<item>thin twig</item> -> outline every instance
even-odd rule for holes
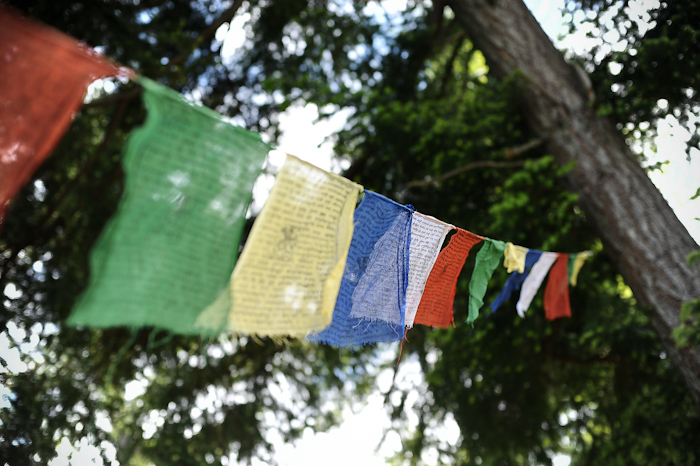
[[[519,146],[503,150],[504,154],[507,158],[511,158],[519,155],[539,146],[543,144],[544,139],[538,138],[539,139],[534,139],[530,141]]]
[[[526,164],[528,160],[512,161],[499,161],[487,160],[470,163],[455,169],[436,177],[430,177],[424,180],[418,180],[412,181],[406,184],[406,189],[417,187],[424,187],[456,176],[471,170],[484,167],[497,168],[510,168],[522,166]],[[503,150],[502,154],[509,158],[512,158],[538,146],[543,143],[543,139],[535,139],[523,145],[508,149]]]
[[[525,165],[526,161],[511,161],[507,162],[489,161],[481,161],[477,162],[474,162],[458,168],[437,177],[429,178],[425,180],[418,180],[407,183],[406,188],[423,187],[445,180],[471,170],[484,167],[497,168],[511,168]]]

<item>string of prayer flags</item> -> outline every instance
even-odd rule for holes
[[[125,193],[116,213],[103,232],[92,252],[90,283],[69,319],[69,324],[97,327],[124,326],[151,326],[183,334],[218,335],[225,327],[228,308],[203,325],[195,325],[198,314],[213,302],[227,285],[236,260],[246,212],[251,199],[254,181],[260,174],[269,146],[260,140],[260,135],[232,125],[214,111],[188,103],[177,93],[145,78],[137,80],[144,87],[143,98],[148,112],[145,124],[132,132],[126,145],[123,161],[125,175]]]
[[[324,171],[289,154],[284,165],[278,174],[270,196],[254,224],[231,280],[232,306],[229,318],[229,328],[236,332],[266,336],[303,336],[312,331],[319,331],[330,324],[342,278],[353,233],[353,213],[359,193],[363,190],[361,186],[343,177]]]
[[[520,317],[524,317],[524,313],[526,312],[540,287],[542,282],[551,268],[552,264],[556,261],[558,257],[557,253],[547,252],[543,252],[538,260],[533,266],[523,284],[519,300],[516,305],[516,309]]]
[[[401,340],[414,323],[446,328],[455,322],[453,308],[458,277],[472,247],[482,241],[469,287],[468,324],[477,319],[489,282],[502,256],[510,277],[491,307],[494,312],[522,285],[517,311],[522,318],[548,273],[544,304],[547,320],[571,316],[569,285],[576,286],[578,274],[591,251],[572,254],[541,252],[479,236],[417,212],[376,193],[366,192],[358,208],[354,207],[364,187],[342,177],[323,171],[290,155],[280,171],[269,198],[252,229],[240,259],[236,261],[252,189],[270,148],[257,134],[233,126],[218,113],[186,102],[179,94],[145,78],[139,78],[148,115],[144,125],[131,133],[124,150],[125,193],[116,213],[108,223],[91,252],[91,280],[68,320],[68,325],[152,327],[182,334],[217,335],[228,329],[243,334],[302,337],[340,347]],[[115,76],[135,78],[134,72],[98,55],[94,50],[55,30],[25,18],[0,4],[0,90],[4,99],[0,108],[0,228],[10,201],[54,148],[81,106],[88,84],[99,78]],[[439,251],[450,229],[457,230],[443,251]]]
[[[484,238],[484,244],[477,254],[475,266],[469,286],[470,296],[467,323],[472,324],[478,318],[479,310],[484,304],[483,299],[486,292],[489,281],[499,263],[501,258],[504,254],[506,247],[506,243],[488,238]]]
[[[456,292],[457,280],[472,247],[485,239],[484,238],[455,226],[455,232],[444,249],[440,252],[430,273],[415,317],[414,324],[419,324],[442,328],[446,328],[454,323],[453,304]]]
[[[585,261],[593,255],[592,251],[584,251],[579,253],[571,256],[575,256],[572,268],[569,274],[569,281],[572,286],[577,286],[577,278],[580,271]],[[571,264],[571,257],[569,261]]]
[[[526,257],[528,250],[529,249],[524,247],[515,245],[508,241],[504,254],[505,255],[504,264],[509,274],[517,270],[520,274],[524,273]]]
[[[406,317],[405,321],[406,327],[412,328],[415,318],[426,284],[427,280],[437,258],[447,233],[454,227],[429,216],[424,215],[418,212],[414,212],[411,227],[411,237],[409,261],[409,276],[406,303]]]
[[[513,292],[519,289],[527,277],[531,268],[540,257],[543,252],[531,249],[527,251],[524,266],[524,270],[522,273],[518,270],[513,271],[509,276],[501,292],[493,302],[491,305],[492,313],[496,311],[502,304],[508,300]]]
[[[345,347],[402,340],[405,331],[403,317],[396,323],[369,318],[351,316],[353,310],[386,306],[401,315],[405,315],[405,304],[408,276],[412,207],[401,205],[377,193],[365,191],[363,200],[354,212],[355,228],[331,324],[321,332],[309,334],[309,341],[325,343],[338,347]],[[379,251],[391,264],[373,262],[380,267],[376,268],[371,264]],[[396,231],[404,233],[403,237],[396,238]],[[358,291],[361,283],[368,286]]]
[[[40,164],[47,158],[69,126],[74,115],[81,107],[88,85],[98,78],[118,75],[129,76],[133,72],[110,61],[76,40],[50,27],[23,17],[8,7],[0,4],[0,88],[3,98],[0,108],[0,227],[3,222],[5,212],[10,201],[29,180]]]
[[[571,317],[568,280],[568,264],[569,254],[558,253],[557,260],[551,268],[547,285],[545,289],[544,302],[545,315],[548,320],[554,320],[561,317]]]

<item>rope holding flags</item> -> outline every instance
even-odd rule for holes
[[[454,325],[454,303],[457,281],[472,247],[482,242],[469,285],[468,324],[473,324],[478,317],[490,279],[503,258],[503,265],[511,275],[491,307],[493,313],[522,286],[516,309],[522,318],[548,275],[544,296],[545,318],[570,317],[569,286],[576,286],[579,273],[591,251],[569,254],[538,251],[478,235],[415,211],[336,174],[329,173],[288,154],[269,198],[255,222],[239,259],[239,246],[254,183],[261,172],[269,147],[258,134],[232,125],[216,112],[187,102],[179,94],[106,59],[59,32],[21,17],[0,5],[0,92],[7,103],[0,107],[0,227],[9,201],[54,148],[81,102],[88,84],[99,77],[120,75],[134,79],[145,89],[142,94],[148,114],[144,125],[131,133],[124,150],[125,192],[119,206],[91,252],[91,280],[68,320],[69,325],[97,327],[127,326],[133,329],[149,326],[175,333],[208,336],[229,332],[274,337],[307,337],[310,341],[345,347],[401,340],[414,324],[445,328]],[[449,231],[455,232],[442,248]]]

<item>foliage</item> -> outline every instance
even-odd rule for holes
[[[700,100],[696,86],[700,77],[700,54],[694,45],[700,38],[700,3],[696,1],[669,1],[661,2],[647,13],[642,7],[643,2],[626,0],[615,2],[596,0],[583,0],[569,3],[571,15],[578,10],[586,11],[586,19],[579,28],[593,27],[586,35],[601,38],[600,43],[585,56],[580,58],[590,73],[600,112],[611,116],[621,125],[627,125],[630,132],[637,131],[637,138],[644,136],[648,142],[654,136],[656,123],[669,115],[674,115],[692,136],[686,145],[689,157],[693,148],[700,149],[699,116]]]
[[[274,139],[278,136],[278,113],[296,103],[315,103],[325,116],[346,107],[354,110],[345,127],[335,136],[337,157],[351,163],[346,174],[372,189],[471,231],[535,248],[573,252],[591,248],[596,253],[571,291],[573,319],[546,322],[538,296],[524,320],[515,316],[513,300],[493,315],[485,308],[473,328],[464,324],[474,249],[459,282],[455,305],[456,329],[412,329],[403,345],[402,365],[417,361],[424,381],[409,387],[393,385],[386,394],[393,430],[402,436],[404,450],[394,459],[397,464],[424,464],[431,454],[443,462],[463,464],[549,464],[556,453],[571,454],[574,464],[696,464],[699,457],[697,409],[648,324],[650,312],[635,301],[572,195],[559,182],[568,167],[558,167],[539,146],[513,157],[508,150],[534,140],[516,110],[517,86],[489,77],[488,67],[443,2],[409,1],[405,10],[380,20],[373,3],[314,0],[273,0],[246,3],[237,14],[249,14],[247,43],[228,62],[219,57],[220,41],[203,39],[190,55],[192,41],[232,4],[218,0],[62,1],[13,2],[37,18],[105,50],[108,55]],[[377,359],[372,347],[353,353],[293,342],[288,348],[229,336],[209,342],[142,331],[70,329],[60,326],[88,279],[87,253],[118,202],[122,185],[119,155],[128,131],[142,121],[145,113],[135,98],[84,109],[52,156],[14,203],[0,240],[0,287],[5,293],[0,323],[15,337],[14,347],[38,338],[38,351],[25,355],[30,370],[2,377],[12,392],[11,407],[0,411],[3,428],[0,457],[11,464],[47,463],[60,438],[108,440],[116,446],[121,464],[226,464],[226,457],[271,459],[271,431],[291,441],[307,427],[323,429],[335,422],[342,402],[360,399],[374,388]],[[647,63],[659,56],[685,54],[681,76],[627,71],[623,73],[626,94],[608,92],[612,83],[606,61],[582,57],[592,74],[601,111],[609,111],[622,126],[647,121],[652,131],[659,117],[657,99],[668,100],[668,112],[681,114],[696,105],[694,48],[684,38],[695,31],[694,13],[679,16],[677,4],[663,4],[655,14],[672,22],[659,21],[644,36],[621,20],[614,26],[637,42],[614,57],[617,61]],[[493,166],[473,169],[423,188],[407,185],[480,161],[515,162],[506,168]],[[438,428],[447,418],[455,419],[461,433],[455,445],[441,441]],[[493,301],[507,273],[498,269],[484,301]],[[146,388],[144,394],[125,400],[125,386],[134,380]],[[584,2],[575,8],[612,8],[608,2]],[[115,93],[130,88],[117,82]],[[112,430],[102,427],[109,418]]]
[[[678,348],[697,347],[700,343],[700,297],[689,301],[682,304],[680,317],[682,324],[672,332]],[[700,264],[700,251],[696,251],[688,256],[687,260],[689,265],[693,265],[696,261]]]

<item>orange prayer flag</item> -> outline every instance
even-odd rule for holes
[[[569,255],[560,253],[559,252],[557,260],[550,270],[549,277],[545,291],[544,302],[545,313],[548,320],[553,320],[562,317],[571,317],[571,312],[569,296],[568,275],[568,263]]]
[[[449,327],[454,321],[453,308],[457,280],[472,247],[485,239],[461,228],[456,228],[456,233],[451,237],[448,245],[440,252],[426,283],[425,289],[415,318],[414,323],[436,327],[445,328]]]
[[[74,115],[80,108],[88,85],[96,79],[121,74],[128,76],[133,72],[100,56],[86,45],[52,28],[21,16],[14,10],[0,4],[0,227],[3,223],[5,211],[10,200],[29,179],[54,148],[68,127]]]

